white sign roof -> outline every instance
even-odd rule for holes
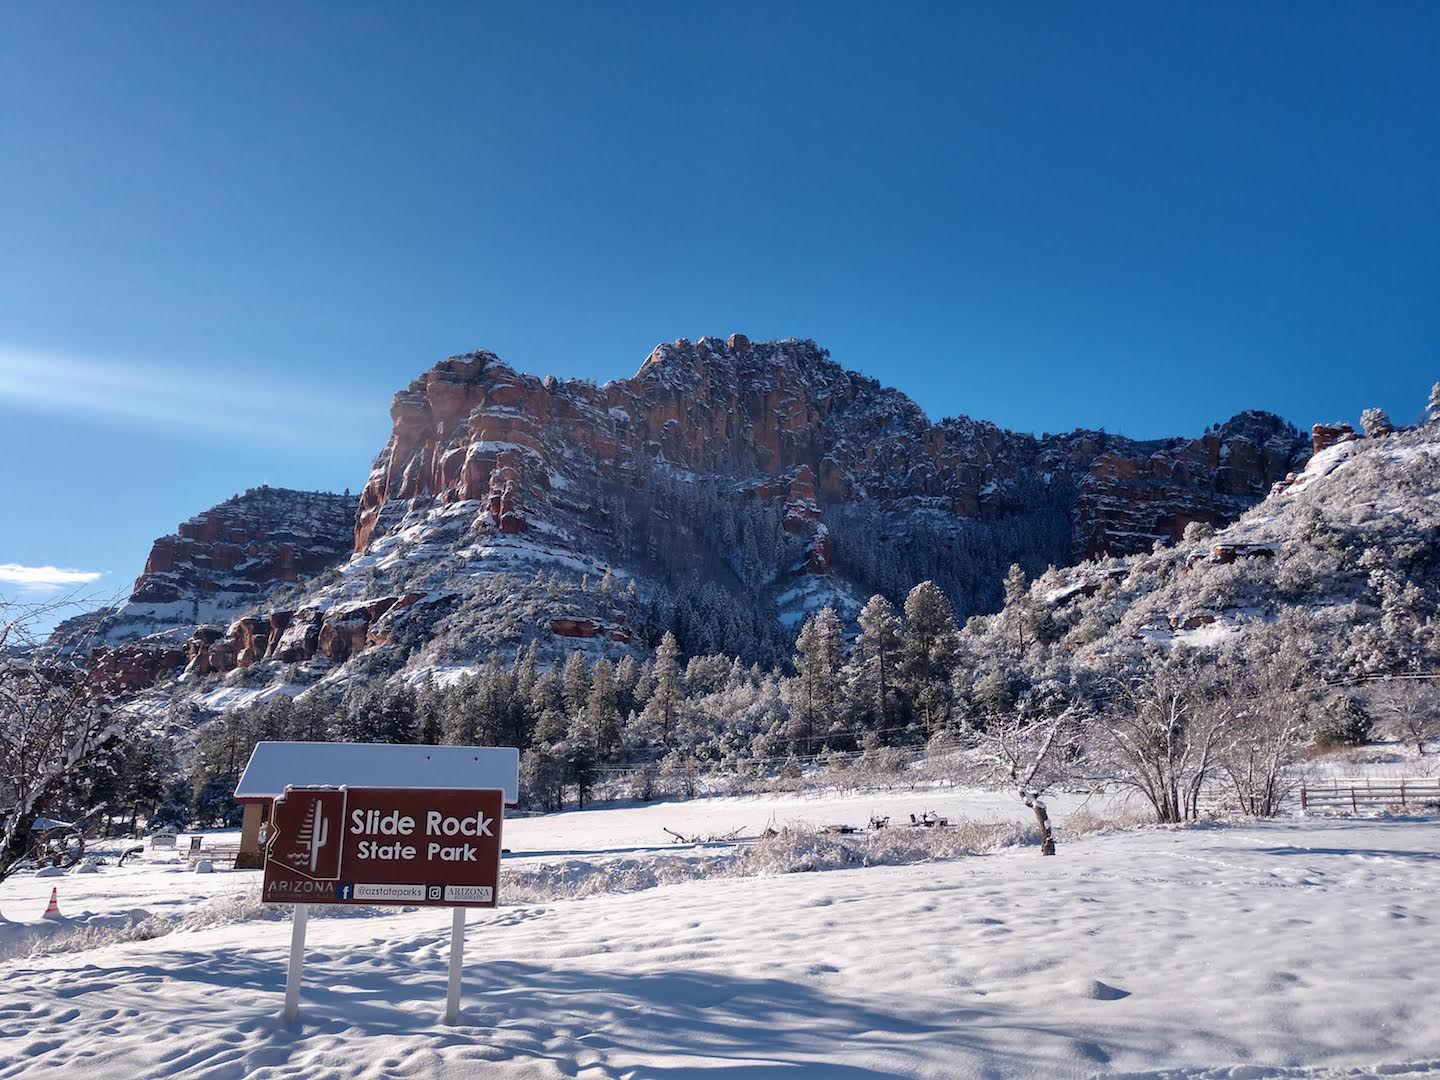
[[[257,744],[234,792],[235,799],[259,799],[279,797],[287,786],[335,786],[450,789],[502,789],[506,804],[518,803],[519,749],[510,747],[449,746],[303,742],[261,742]]]

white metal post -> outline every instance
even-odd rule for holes
[[[444,1020],[445,1024],[453,1024],[458,1021],[460,1008],[461,979],[463,959],[464,934],[466,919],[466,908],[456,906],[453,911],[452,931],[448,985],[447,1002]]]
[[[294,909],[292,927],[292,938],[287,977],[284,1007],[281,1016],[283,1023],[294,1023],[298,1018],[299,995],[309,904],[295,904]]]

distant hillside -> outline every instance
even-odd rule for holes
[[[1431,669],[1440,661],[1440,424],[1414,430],[1338,442],[1320,449],[1297,476],[1278,485],[1270,496],[1223,530],[1192,526],[1178,545],[1124,558],[1110,558],[1045,573],[1008,602],[1000,615],[971,620],[962,640],[977,681],[989,674],[1013,695],[1051,680],[1076,688],[1129,670],[1146,650],[1189,650],[1202,655],[1267,649],[1262,632],[1275,627],[1303,646],[1328,681]]]

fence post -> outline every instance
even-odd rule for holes
[[[1302,811],[1308,810],[1307,790],[1306,787],[1305,782],[1302,778],[1300,790],[1300,798],[1302,809]]]
[[[1402,808],[1406,806],[1406,792],[1405,779],[1402,775],[1400,786],[1400,792]]]
[[[1352,812],[1358,814],[1358,808],[1356,796],[1356,790],[1353,782],[1350,788],[1350,793],[1352,805]]]

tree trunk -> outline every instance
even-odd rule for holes
[[[26,858],[29,854],[32,843],[31,827],[39,814],[34,810],[23,813],[11,811],[16,817],[13,830],[8,837],[9,844],[0,849],[0,881],[8,876],[15,864]]]
[[[1031,808],[1036,818],[1041,837],[1041,856],[1052,856],[1056,854],[1056,847],[1047,809],[1043,801],[1037,798],[1028,797],[1024,800]]]

